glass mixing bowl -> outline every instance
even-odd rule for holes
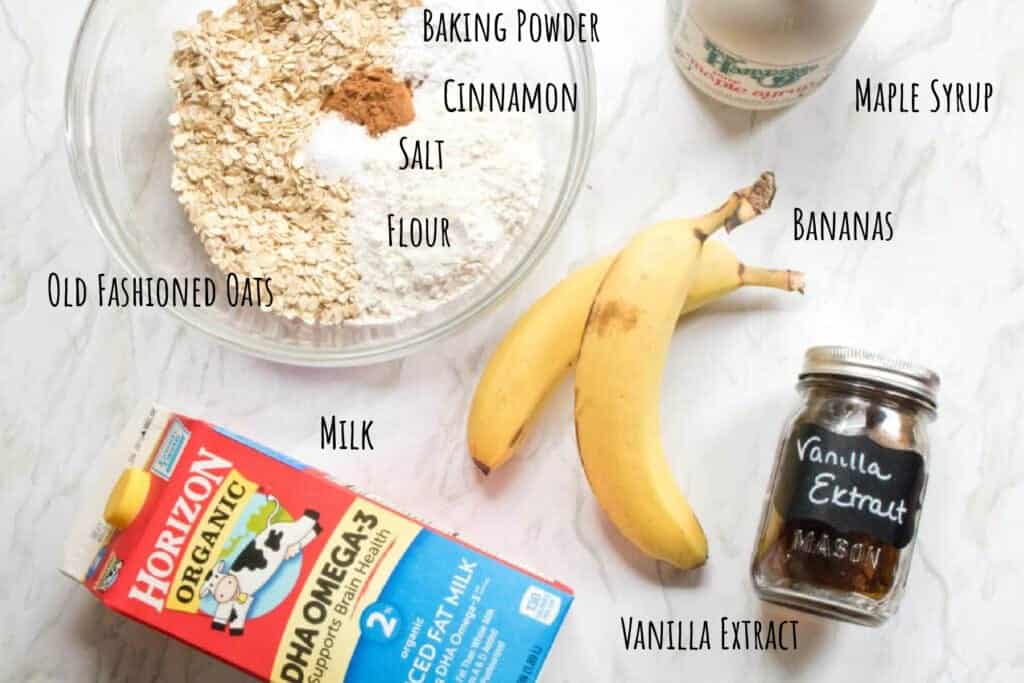
[[[175,101],[168,79],[175,31],[192,26],[201,10],[221,11],[233,3],[228,0],[93,0],[83,21],[72,56],[66,91],[66,137],[74,178],[89,217],[121,265],[134,277],[212,277],[222,282],[224,277],[211,263],[171,189],[172,158],[168,117]],[[545,191],[527,238],[519,240],[491,276],[458,298],[426,314],[396,323],[373,325],[312,326],[258,310],[229,307],[221,294],[213,308],[169,308],[183,321],[231,347],[272,360],[310,366],[356,366],[397,358],[435,342],[481,316],[523,280],[555,239],[577,197],[588,165],[594,132],[595,106],[593,61],[588,44],[532,44],[513,53],[523,80],[579,83],[578,111],[538,116],[546,168]],[[522,0],[516,6],[530,12],[578,12],[572,0]]]

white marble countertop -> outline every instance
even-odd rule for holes
[[[1018,214],[1024,145],[1024,4],[1007,0],[910,0],[882,3],[836,76],[810,101],[780,114],[758,115],[718,107],[685,84],[666,55],[663,3],[594,1],[604,31],[596,49],[600,109],[595,155],[584,191],[559,241],[523,289],[490,318],[437,349],[394,363],[358,370],[302,370],[267,363],[224,349],[161,311],[51,310],[45,293],[48,272],[93,273],[116,268],[78,203],[62,141],[63,83],[68,57],[87,0],[54,3],[8,0],[0,4],[3,164],[0,168],[0,495],[2,499],[0,587],[0,681],[236,681],[241,674],[102,609],[86,592],[57,574],[64,533],[74,513],[80,480],[138,400],[151,399],[224,424],[349,480],[500,554],[523,561],[572,585],[579,596],[542,677],[542,681],[845,681],[892,680],[1007,681],[1024,679],[1024,545],[1024,456],[1019,452],[1024,414],[1024,237]],[[613,248],[635,229],[659,217],[699,213],[767,167],[777,172],[781,191],[773,216],[729,239],[747,261],[806,269],[811,285],[805,298],[746,292],[685,324],[676,338],[664,391],[665,435],[676,473],[703,519],[712,548],[711,562],[698,573],[677,574],[635,553],[604,520],[577,465],[568,385],[562,387],[519,461],[484,482],[470,464],[463,438],[467,404],[488,352],[512,319],[570,268]],[[927,363],[943,374],[940,417],[933,430],[932,479],[903,611],[880,630],[841,625],[760,604],[747,581],[748,558],[780,427],[795,395],[793,387],[803,350],[814,343],[856,344]],[[619,616],[655,619],[800,618],[797,653],[625,652]],[[996,82],[995,110],[988,115],[856,114],[853,93],[856,76],[893,80],[970,79]],[[896,238],[890,243],[795,243],[790,222],[793,207],[896,211]],[[320,414],[375,419],[377,452],[355,456],[326,456],[319,451]]]

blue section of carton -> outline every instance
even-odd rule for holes
[[[527,683],[536,679],[573,600],[573,596],[426,529],[416,537],[376,602],[366,608],[360,619],[361,637],[344,681],[348,683],[375,683],[381,681],[483,681]]]

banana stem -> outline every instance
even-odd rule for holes
[[[740,265],[740,279],[744,286],[773,288],[789,292],[798,292],[804,295],[806,282],[805,275],[801,272],[789,270],[777,270]]]
[[[771,208],[777,191],[774,172],[763,172],[754,185],[736,193],[741,197],[740,209],[737,215],[739,223],[735,225],[726,224],[726,229],[731,232],[736,227],[752,220]]]
[[[704,240],[723,227],[729,232],[759,216],[771,208],[776,192],[775,173],[765,171],[752,186],[737,191],[717,210],[706,217],[696,229],[697,236]]]

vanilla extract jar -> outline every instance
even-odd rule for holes
[[[817,347],[808,351],[798,385],[802,400],[784,430],[768,491],[752,563],[752,579],[761,599],[868,626],[881,624],[897,611],[906,583],[927,483],[929,450],[927,428],[935,417],[940,378],[928,369],[864,351],[841,347]]]

